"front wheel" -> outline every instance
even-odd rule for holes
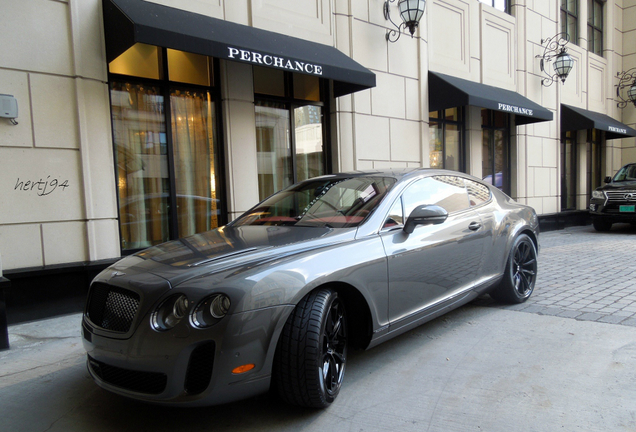
[[[611,231],[612,223],[601,219],[593,219],[593,225],[596,231],[603,232]]]
[[[521,234],[515,240],[510,252],[503,279],[500,283],[490,294],[495,300],[507,303],[523,303],[529,298],[534,289],[538,269],[536,248],[531,238],[525,234]]]
[[[336,292],[330,289],[321,289],[312,292],[300,301],[286,322],[277,347],[274,369],[274,382],[282,399],[291,404],[314,408],[323,408],[329,406],[337,397],[343,381],[347,355],[347,324],[344,304]]]

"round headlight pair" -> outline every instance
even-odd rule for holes
[[[185,295],[179,295],[177,296],[173,296],[165,300],[151,315],[151,323],[154,329],[160,331],[165,331],[170,329],[177,325],[188,313],[190,303]]]
[[[229,311],[231,303],[229,297],[224,294],[215,294],[215,295],[208,297],[198,304],[191,316],[191,321],[194,326],[201,328],[209,327],[215,324],[226,315]]]

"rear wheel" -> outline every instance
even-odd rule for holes
[[[343,381],[346,363],[347,349],[347,324],[344,304],[336,292],[330,289],[320,289],[309,294],[300,301],[288,319],[282,332],[277,348],[274,370],[274,382],[282,399],[291,404],[315,408],[323,408],[329,406],[337,397]]]
[[[610,231],[612,226],[612,222],[607,221],[600,219],[593,219],[593,225],[596,231],[603,232]]]
[[[534,289],[538,269],[536,248],[531,238],[525,234],[521,234],[515,240],[512,248],[510,252],[503,279],[500,283],[490,294],[495,300],[507,303],[521,303],[526,301],[530,296]]]

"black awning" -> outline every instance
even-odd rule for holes
[[[271,32],[141,0],[103,0],[104,26],[108,62],[113,60],[136,43],[142,43],[210,56],[222,59],[250,63],[333,80],[335,97],[374,87],[377,82],[373,73],[333,47]]]
[[[435,72],[429,72],[429,110],[434,111],[461,106],[475,106],[508,113],[516,115],[516,124],[520,125],[553,120],[552,112],[523,96],[515,92]]]
[[[597,129],[605,132],[606,139],[616,139],[632,137],[636,137],[636,131],[624,124],[606,115],[599,113],[563,104],[561,104],[561,126],[562,132],[590,129]]]

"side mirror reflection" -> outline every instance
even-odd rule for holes
[[[442,207],[435,205],[422,205],[415,208],[408,217],[403,229],[407,234],[411,234],[417,225],[434,225],[443,223],[448,218],[448,212]]]

